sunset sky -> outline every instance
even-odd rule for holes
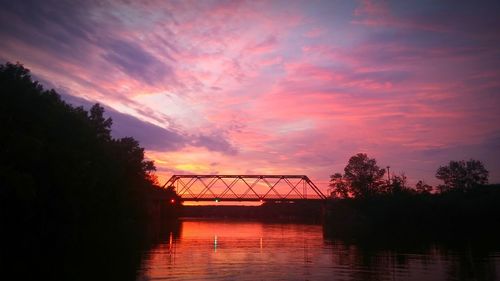
[[[490,182],[500,182],[500,2],[496,1],[122,1],[2,1],[0,11],[0,62],[21,62],[47,88],[54,88],[70,103],[87,107],[97,102],[102,104],[114,121],[113,132],[116,137],[133,136],[145,147],[148,158],[155,161],[161,182],[178,173],[227,174],[306,174],[325,190],[330,174],[342,171],[350,156],[362,151],[377,160],[381,167],[391,165],[391,172],[405,172],[411,185],[420,179],[436,185],[435,170],[451,160],[480,159],[490,172]]]

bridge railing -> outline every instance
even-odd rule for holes
[[[323,200],[327,198],[316,185],[306,175],[174,175],[165,183],[164,188],[170,187],[174,187],[178,195],[185,201],[254,201],[274,201]]]

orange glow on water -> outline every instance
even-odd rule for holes
[[[239,222],[236,228],[234,222],[214,221],[207,222],[198,220],[192,221],[186,220],[188,221],[183,221],[182,236],[184,238],[194,238],[192,237],[201,238],[199,237],[208,238],[218,237],[219,241],[223,238],[227,237],[246,238],[251,238],[260,239],[263,234],[263,227],[262,223],[256,222]]]

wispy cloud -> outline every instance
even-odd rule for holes
[[[306,173],[323,184],[331,173],[341,170],[350,156],[358,152],[366,152],[398,170],[404,170],[414,180],[422,178],[432,183],[435,169],[449,159],[480,158],[490,168],[493,181],[500,181],[500,155],[494,144],[500,133],[500,116],[497,108],[500,103],[500,51],[498,3],[461,3],[444,1],[430,5],[420,1],[298,2],[222,1],[153,1],[128,3],[120,1],[49,1],[5,1],[0,12],[0,60],[21,61],[46,85],[64,93],[67,99],[79,105],[97,101],[106,106],[115,123],[115,136],[135,136],[146,147],[148,156],[156,161],[159,175],[164,178],[173,173]]]

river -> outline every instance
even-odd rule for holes
[[[138,269],[136,280],[304,280],[500,280],[500,248],[484,241],[472,241],[447,239],[451,242],[403,242],[390,239],[384,242],[337,239],[324,234],[322,225],[294,223],[271,223],[228,220],[182,220],[175,230],[163,232],[155,243],[142,254],[142,260]]]

